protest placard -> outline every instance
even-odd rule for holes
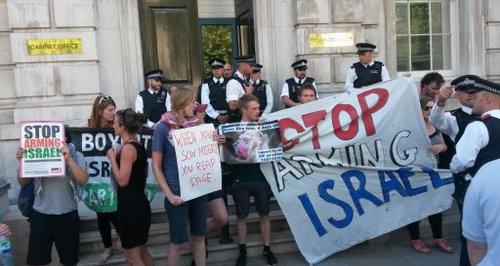
[[[21,123],[21,136],[20,140],[23,151],[23,155],[20,166],[20,176],[25,178],[48,177],[54,177],[65,176],[65,161],[59,149],[63,146],[64,138],[64,123],[59,121],[27,121]]]
[[[430,140],[425,127],[418,99],[417,90],[412,80],[400,78],[368,87],[349,94],[341,94],[325,98],[303,105],[269,114],[266,119],[279,121],[281,136],[284,148],[283,160],[261,164],[261,168],[288,222],[301,253],[310,264],[317,263],[335,253],[367,240],[381,235],[433,214],[450,208],[452,201],[453,179],[449,171],[437,170],[435,156],[429,152]]]
[[[116,149],[121,146],[121,141],[120,137],[115,135],[113,128],[67,128],[68,132],[77,151],[81,152],[85,157],[89,179],[84,188],[84,203],[90,209],[97,212],[113,212],[117,210],[117,200],[116,183],[113,182],[113,176],[111,166],[106,154],[109,149],[113,147]],[[152,171],[151,154],[152,135],[153,131],[148,128],[143,128],[136,136],[137,140],[146,148],[148,159],[148,176],[146,182],[145,194],[149,201],[152,201],[158,189],[158,187]]]
[[[178,168],[180,189],[180,196],[185,201],[199,197],[222,188],[222,181],[221,164],[219,158],[219,151],[217,142],[214,138],[214,128],[213,124],[204,124],[198,126],[174,130],[172,133],[172,139],[175,149]]]
[[[229,164],[245,164],[267,162],[276,161],[281,159],[283,151],[281,141],[278,121],[271,121],[263,123],[241,122],[225,124],[219,126],[219,134],[226,136],[226,143],[222,144],[221,156],[221,160]]]

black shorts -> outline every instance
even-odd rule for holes
[[[27,265],[45,265],[52,263],[51,255],[54,242],[60,259],[60,263],[64,265],[77,265],[78,259],[80,224],[78,212],[75,210],[68,213],[60,215],[50,215],[44,214],[34,211],[30,218],[30,227],[29,242],[27,260]]]
[[[269,215],[270,209],[270,200],[272,196],[272,192],[267,182],[259,183],[251,183],[239,182],[237,181],[233,183],[232,190],[233,199],[235,203],[237,217],[241,219],[247,217],[249,213],[250,203],[250,199],[253,195],[257,213],[261,216],[265,216]]]
[[[216,199],[221,198],[223,198],[224,194],[224,191],[222,190],[219,190],[212,192],[208,194],[207,195],[207,202],[209,202]]]

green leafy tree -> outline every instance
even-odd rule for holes
[[[210,66],[208,65],[208,61],[213,58],[219,58],[223,59],[227,62],[231,61],[232,53],[232,45],[231,30],[231,26],[227,25],[203,25],[201,30],[202,34],[202,38],[204,65],[204,72],[206,76],[212,75],[211,74]]]

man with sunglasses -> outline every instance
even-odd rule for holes
[[[439,130],[450,137],[453,141],[452,145],[448,145],[448,153],[452,156],[456,154],[456,145],[462,137],[467,126],[471,123],[477,120],[477,115],[473,114],[473,102],[475,94],[480,90],[479,86],[481,78],[474,75],[464,75],[453,80],[450,86],[446,86],[440,89],[437,95],[437,100],[433,107],[429,118],[432,124]],[[457,203],[460,213],[462,213],[464,199],[466,191],[470,181],[466,180],[464,173],[453,173],[455,190],[453,195]],[[446,101],[452,96],[454,86],[457,98],[463,107],[448,112],[444,112]],[[466,239],[461,236],[462,247],[460,261],[460,265],[470,265],[466,248]]]
[[[239,56],[234,58],[237,65],[237,70],[227,84],[226,96],[226,100],[228,104],[229,111],[237,112],[238,108],[238,99],[245,94],[253,94],[254,89],[252,85],[248,81],[250,76],[253,72],[253,68],[255,60],[253,56]]]
[[[306,77],[308,68],[307,63],[309,62],[305,59],[300,59],[291,64],[294,72],[294,77],[287,79],[283,85],[281,95],[281,100],[287,109],[288,108],[301,104],[298,97],[298,92],[301,85],[307,83],[312,84],[316,91],[316,98],[319,98],[318,91],[315,83],[315,79],[311,77]]]
[[[270,113],[273,107],[273,97],[272,90],[268,82],[264,80],[260,79],[261,70],[263,66],[261,64],[255,63],[253,68],[253,72],[250,77],[250,83],[254,88],[253,95],[259,99],[260,109],[260,116],[266,115]]]
[[[162,75],[163,71],[159,69],[146,72],[145,77],[147,82],[148,88],[140,92],[136,99],[135,104],[135,111],[144,114],[147,118],[147,126],[154,129],[157,123],[160,119],[163,114],[171,109],[170,96],[167,90],[163,88],[162,84],[164,80]]]

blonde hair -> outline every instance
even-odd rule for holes
[[[88,127],[92,128],[107,127],[111,127],[113,126],[113,122],[111,121],[107,123],[103,124],[101,124],[102,118],[102,113],[104,109],[111,105],[115,107],[116,109],[116,105],[114,101],[111,97],[112,96],[104,95],[100,95],[95,98],[92,108],[90,119],[88,119]]]
[[[177,126],[179,126],[181,120],[184,119],[183,109],[194,101],[195,97],[193,90],[186,86],[180,88],[174,87],[171,88],[171,100],[172,112],[175,113]]]

